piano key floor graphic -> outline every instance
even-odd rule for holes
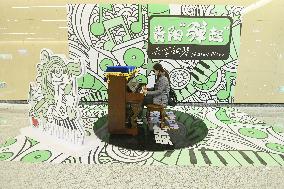
[[[208,132],[203,140],[185,148],[160,151],[140,150],[134,150],[113,145],[98,139],[96,143],[89,152],[79,153],[71,156],[62,149],[50,146],[45,140],[36,140],[29,136],[22,134],[14,138],[8,140],[0,146],[0,161],[44,162],[51,163],[68,163],[91,164],[126,164],[149,165],[180,165],[203,166],[284,166],[284,133],[282,129],[277,127],[266,124],[247,114],[241,112],[237,109],[232,107],[203,107],[178,106],[169,109],[176,112],[175,114],[179,120],[188,121],[185,115],[189,114],[202,120],[206,125]],[[86,135],[95,137],[94,126],[103,116],[107,115],[108,106],[104,105],[85,105],[80,107],[83,117]]]

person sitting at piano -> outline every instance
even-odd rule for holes
[[[156,63],[153,67],[156,77],[154,88],[149,88],[145,87],[143,88],[143,92],[145,96],[143,101],[141,111],[139,115],[140,120],[141,119],[144,106],[150,104],[155,104],[162,105],[165,107],[167,106],[168,102],[169,93],[170,89],[170,80],[168,72],[164,69],[160,63]]]

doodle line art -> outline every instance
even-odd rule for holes
[[[29,103],[31,108],[29,113],[32,127],[37,128],[43,132],[72,143],[77,144],[84,144],[85,133],[78,106],[79,100],[77,89],[77,78],[83,73],[83,69],[80,63],[73,62],[69,62],[61,55],[53,54],[49,49],[43,49],[40,54],[40,62],[37,66],[38,74],[35,82],[30,83]]]
[[[236,83],[236,76],[239,59],[240,38],[242,21],[242,13],[243,7],[227,5],[189,5],[129,4],[68,4],[67,11],[69,51],[69,56],[71,60],[76,60],[80,57],[86,65],[87,70],[85,75],[78,79],[78,84],[80,100],[86,102],[96,102],[107,101],[107,85],[103,80],[103,74],[107,66],[135,66],[140,70],[136,79],[149,85],[151,87],[156,79],[151,69],[155,63],[161,63],[170,73],[171,84],[176,93],[179,102],[231,103],[234,103],[234,90]],[[169,58],[151,58],[148,56],[152,34],[151,29],[150,18],[159,17],[176,17],[184,17],[185,28],[182,24],[169,27],[166,31],[170,33],[163,37],[177,43],[180,39],[189,40],[197,44],[201,43],[200,48],[207,48],[203,45],[205,38],[209,45],[215,43],[214,49],[217,50],[214,54],[213,47],[206,49],[211,49],[208,55],[218,56],[217,51],[224,53],[228,56],[226,59],[206,58],[198,58],[198,51],[194,58],[186,59],[176,59],[171,53],[172,49],[177,47],[177,44],[171,44],[168,51],[163,51]],[[230,24],[221,26],[215,19],[225,19],[230,20]],[[179,48],[179,55],[186,53],[188,48]],[[229,40],[229,43],[223,46],[217,44],[222,44]],[[152,24],[153,28],[158,28],[159,25]],[[201,20],[190,22],[196,18]],[[181,36],[181,30],[184,32]]]
[[[236,76],[238,64],[242,15],[243,7],[214,5],[158,5],[150,4],[146,5],[132,4],[68,4],[68,20],[69,60],[47,49],[43,49],[40,54],[40,62],[37,67],[38,71],[36,82],[31,83],[29,98],[31,127],[38,130],[74,144],[84,144],[87,137],[93,137],[97,139],[91,149],[71,155],[61,148],[51,147],[46,140],[36,139],[25,133],[8,140],[0,146],[0,161],[46,162],[55,163],[108,164],[165,165],[220,166],[284,166],[284,149],[283,130],[276,126],[270,126],[234,108],[224,107],[203,107],[177,106],[168,108],[177,123],[171,122],[173,127],[182,128],[182,125],[190,125],[197,120],[202,120],[207,132],[202,141],[180,148],[167,151],[134,150],[105,142],[98,137],[96,131],[101,131],[104,127],[108,112],[108,105],[87,105],[83,103],[79,105],[79,100],[83,102],[107,101],[107,84],[104,80],[104,73],[108,66],[135,66],[139,71],[136,80],[150,85],[154,83],[153,65],[159,62],[168,70],[172,86],[178,97],[179,102],[229,103],[234,101],[234,88],[236,84]],[[229,57],[218,58],[216,53],[207,60],[206,55],[194,51],[192,57],[185,59],[173,57],[170,51],[176,45],[184,45],[184,40],[200,47],[214,45],[219,50],[223,44],[221,51]],[[170,131],[163,130],[153,126],[156,143],[165,144],[172,146],[177,144],[171,138]],[[160,45],[170,45],[160,53],[165,57],[149,56],[150,42],[156,42]],[[169,25],[164,25],[160,19],[156,24],[149,18],[157,18],[161,19],[171,17],[174,21]],[[214,19],[227,19],[219,26]],[[186,53],[189,49],[181,49],[180,56]],[[184,17],[182,22],[177,21],[175,17]]]
[[[185,122],[190,121],[184,118],[187,113],[203,120],[210,131],[204,140],[190,147],[168,151],[142,151],[132,150],[115,146],[104,142],[97,142],[95,146],[86,153],[73,156],[68,155],[60,149],[51,148],[41,141],[37,141],[25,135],[20,135],[14,138],[8,140],[0,146],[0,161],[7,161],[41,162],[60,163],[100,164],[126,164],[149,165],[181,165],[204,166],[284,166],[284,145],[283,136],[284,132],[276,126],[270,126],[242,112],[235,108],[220,107],[199,107],[181,106],[170,109],[175,113],[176,118]],[[82,119],[85,125],[85,129],[88,136],[95,135],[93,130],[94,124],[101,117],[107,114],[107,105],[84,105],[79,107],[82,114]]]

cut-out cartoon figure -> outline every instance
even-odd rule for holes
[[[33,125],[38,127],[42,130],[56,136],[56,137],[61,138],[73,143],[82,144],[84,140],[85,133],[81,123],[78,107],[78,100],[79,98],[77,94],[76,78],[82,74],[83,70],[79,63],[67,62],[64,57],[58,55],[54,55],[50,50],[42,49],[40,58],[41,62],[37,67],[38,71],[38,75],[35,82],[30,84],[30,99],[29,101],[31,106],[30,115],[32,119]]]

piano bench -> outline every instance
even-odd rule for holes
[[[153,104],[148,104],[147,106],[146,104],[147,110],[147,115],[146,113],[147,119],[149,119],[150,113],[151,112],[156,111],[160,112],[161,126],[164,121],[165,115],[164,105],[163,107],[163,105]]]

